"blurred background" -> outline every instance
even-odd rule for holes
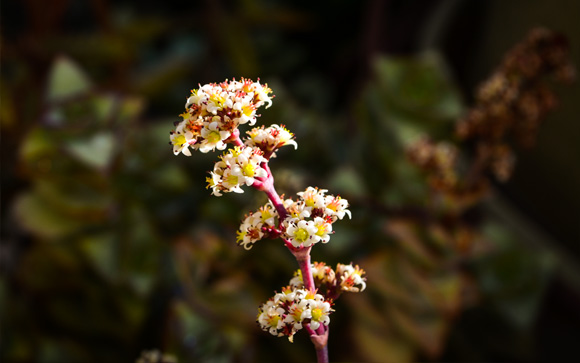
[[[550,83],[559,100],[557,109],[548,114],[532,148],[515,148],[517,158],[512,178],[503,184],[492,180],[487,192],[466,208],[440,203],[422,171],[410,163],[404,149],[421,135],[457,145],[466,164],[474,154],[454,133],[455,124],[474,103],[477,88],[501,62],[505,53],[537,26],[547,27],[567,35],[573,64],[580,65],[580,2],[559,0],[498,1],[437,0],[295,1],[270,0],[205,1],[7,0],[1,2],[1,200],[0,361],[5,362],[133,362],[145,351],[159,350],[168,362],[286,362],[314,360],[314,349],[305,334],[297,334],[294,344],[261,331],[255,322],[258,306],[288,283],[297,264],[279,241],[263,240],[248,252],[235,245],[235,233],[244,214],[266,203],[266,196],[248,188],[244,194],[212,197],[204,181],[218,154],[172,155],[168,137],[192,88],[200,84],[247,76],[268,84],[276,95],[272,108],[260,110],[259,124],[285,124],[296,136],[298,150],[282,149],[270,163],[279,193],[290,196],[312,184],[350,200],[353,219],[337,222],[331,243],[313,248],[313,260],[330,264],[355,262],[368,272],[367,291],[339,298],[331,318],[330,361],[393,362],[428,361],[568,361],[580,356],[580,192],[580,85]]]

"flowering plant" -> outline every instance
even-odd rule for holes
[[[182,154],[192,156],[190,148],[204,153],[226,149],[229,143],[233,145],[221,155],[206,180],[213,195],[218,196],[231,192],[244,193],[243,186],[249,186],[266,193],[269,202],[257,210],[246,215],[237,233],[237,243],[248,251],[256,242],[263,239],[281,239],[297,260],[299,267],[290,282],[259,308],[257,320],[262,329],[276,336],[287,336],[291,342],[295,334],[303,329],[308,333],[316,349],[318,362],[328,362],[327,346],[330,318],[335,300],[344,292],[360,292],[366,288],[364,271],[357,266],[340,264],[334,269],[322,262],[310,263],[310,253],[312,246],[318,243],[328,243],[333,232],[332,224],[350,214],[348,200],[327,193],[326,189],[310,187],[297,194],[297,199],[281,199],[274,186],[274,179],[269,167],[269,162],[279,148],[286,145],[297,147],[293,134],[282,125],[261,126],[249,130],[244,141],[240,137],[239,126],[248,123],[251,127],[257,122],[257,109],[262,106],[270,107],[272,103],[271,88],[243,77],[240,81],[233,80],[203,85],[193,90],[185,105],[186,110],[181,116],[183,120],[175,124],[176,128],[170,134],[170,141],[175,155]]]

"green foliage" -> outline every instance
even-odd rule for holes
[[[249,253],[235,245],[235,231],[243,214],[266,202],[255,190],[216,199],[205,188],[205,177],[215,161],[215,155],[173,156],[167,142],[172,123],[177,118],[189,89],[208,77],[226,74],[253,76],[265,70],[263,78],[277,94],[272,107],[261,112],[264,123],[284,124],[296,134],[299,150],[281,150],[271,164],[279,193],[291,195],[309,185],[325,188],[350,200],[353,219],[338,225],[330,243],[312,252],[314,257],[332,263],[353,261],[367,271],[368,287],[364,293],[341,297],[331,318],[330,359],[338,361],[380,361],[403,362],[438,359],[449,347],[448,339],[463,311],[479,306],[523,335],[534,321],[555,264],[553,256],[525,245],[525,236],[493,218],[449,227],[431,214],[431,192],[423,174],[404,157],[404,147],[425,133],[435,139],[452,140],[452,125],[466,107],[441,57],[432,52],[410,57],[377,57],[371,77],[342,104],[324,76],[309,69],[286,82],[275,74],[293,73],[309,53],[297,43],[284,43],[286,31],[310,21],[306,13],[263,8],[258,1],[241,2],[245,19],[216,15],[208,23],[219,47],[200,36],[171,33],[168,18],[132,18],[121,11],[113,32],[55,38],[45,43],[52,62],[46,75],[47,87],[19,99],[27,112],[17,113],[16,98],[2,84],[0,108],[3,126],[15,139],[15,167],[5,172],[16,181],[3,221],[15,240],[7,275],[1,282],[3,338],[1,355],[7,361],[72,362],[135,361],[143,350],[159,349],[187,362],[301,361],[313,355],[306,336],[297,336],[293,344],[262,333],[254,322],[258,305],[287,283],[297,266],[279,241],[260,241]],[[202,58],[213,45],[227,55],[221,63]],[[154,37],[168,43],[164,53],[147,43]],[[81,61],[82,66],[65,56],[53,56],[55,48]],[[274,29],[256,36],[256,23]],[[459,247],[464,239],[472,241],[470,253]],[[190,30],[192,19],[174,21]],[[131,61],[140,55],[144,60],[133,69]],[[491,212],[484,207],[476,210],[486,215]]]

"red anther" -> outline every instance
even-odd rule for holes
[[[259,233],[260,231],[257,229],[248,229],[248,235],[253,239],[258,239],[260,238]]]

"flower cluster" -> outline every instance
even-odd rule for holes
[[[223,153],[206,179],[208,188],[217,197],[229,192],[243,193],[242,185],[246,185],[265,192],[269,199],[268,203],[246,216],[237,232],[237,243],[248,250],[259,240],[266,238],[280,238],[296,258],[300,269],[288,286],[260,307],[257,320],[262,329],[276,336],[287,336],[291,342],[294,334],[303,328],[308,332],[317,350],[323,353],[326,349],[332,302],[344,291],[362,291],[365,287],[364,271],[351,265],[337,265],[336,271],[322,263],[310,264],[310,247],[319,242],[328,243],[333,232],[332,224],[346,216],[351,217],[348,201],[338,196],[327,194],[327,190],[310,187],[297,194],[297,200],[280,198],[274,187],[274,180],[269,167],[269,161],[280,147],[287,145],[297,146],[294,135],[282,125],[260,126],[247,131],[243,141],[238,126],[245,124],[252,126],[256,123],[256,111],[260,106],[271,106],[270,88],[243,78],[239,81],[206,84],[192,91],[186,102],[182,120],[170,134],[170,141],[175,155],[182,154],[191,156],[191,149],[205,153],[216,150],[225,150],[230,143],[234,145]],[[314,286],[326,286],[325,295],[319,294]],[[303,283],[302,273],[309,278]]]
[[[272,232],[276,227],[275,220],[278,216],[277,212],[270,202],[263,206],[257,211],[246,216],[237,233],[237,242],[247,250],[251,249],[254,243],[265,237],[268,232]]]
[[[363,291],[366,287],[366,278],[362,275],[366,272],[357,265],[352,266],[352,264],[346,265],[341,264],[337,264],[336,273],[338,283],[337,284],[342,291],[355,292],[359,292]]]
[[[274,124],[266,128],[263,126],[259,128],[257,127],[249,131],[247,131],[248,137],[245,142],[246,145],[259,147],[265,153],[269,155],[275,156],[274,151],[279,148],[286,145],[292,145],[297,149],[297,143],[293,139],[295,135],[285,128],[284,125],[281,126]]]
[[[265,104],[267,109],[272,103],[270,95],[271,91],[269,87],[242,77],[242,81],[225,81],[221,83],[213,83],[204,85],[192,91],[185,104],[186,112],[180,115],[183,120],[176,125],[176,129],[170,133],[170,143],[173,147],[174,155],[181,153],[190,156],[189,146],[204,153],[217,149],[224,150],[229,139],[237,130],[238,125],[248,123],[253,126],[256,121],[256,110]]]
[[[330,302],[325,300],[323,296],[314,292],[303,289],[299,289],[288,286],[282,289],[282,293],[277,293],[264,304],[260,307],[257,321],[262,329],[276,336],[288,336],[291,341],[294,334],[306,325],[313,331],[319,329],[322,325],[328,326],[330,322],[329,315],[333,310]]]
[[[256,180],[262,180],[268,176],[267,172],[261,165],[265,160],[260,149],[252,147],[245,147],[243,148],[236,146],[220,156],[220,160],[215,165],[210,177],[206,178],[208,184],[207,188],[212,188],[212,194],[216,196],[221,196],[223,192],[231,192],[242,193],[241,185],[253,185]]]
[[[285,237],[295,248],[304,247],[308,247],[318,242],[327,243],[330,239],[330,235],[332,232],[332,224],[346,215],[350,218],[351,214],[348,209],[348,201],[339,196],[325,195],[328,190],[309,187],[303,192],[296,193],[300,198],[297,202],[290,199],[285,199],[284,205],[290,214],[282,223],[285,230]]]
[[[283,204],[284,208],[288,211],[288,215],[281,221],[278,213],[272,204],[268,203],[255,213],[250,213],[243,221],[238,232],[237,240],[244,248],[249,249],[259,240],[266,237],[276,238],[280,237],[296,248],[309,247],[318,242],[326,243],[330,240],[330,236],[333,232],[332,224],[346,215],[351,216],[348,206],[348,201],[338,196],[326,195],[327,190],[309,187],[303,192],[297,193],[300,199],[296,201],[292,199],[284,199]],[[276,227],[278,223],[280,230]]]
[[[357,265],[353,266],[352,263],[347,265],[338,263],[335,270],[328,266],[323,262],[314,262],[311,267],[314,282],[317,288],[325,286],[327,291],[332,292],[332,294],[339,294],[344,291],[351,292],[361,292],[365,290],[366,286],[366,277],[364,277],[365,271]],[[295,288],[299,288],[303,287],[303,280],[301,270],[297,270],[294,274],[294,277],[290,280],[289,285]]]

